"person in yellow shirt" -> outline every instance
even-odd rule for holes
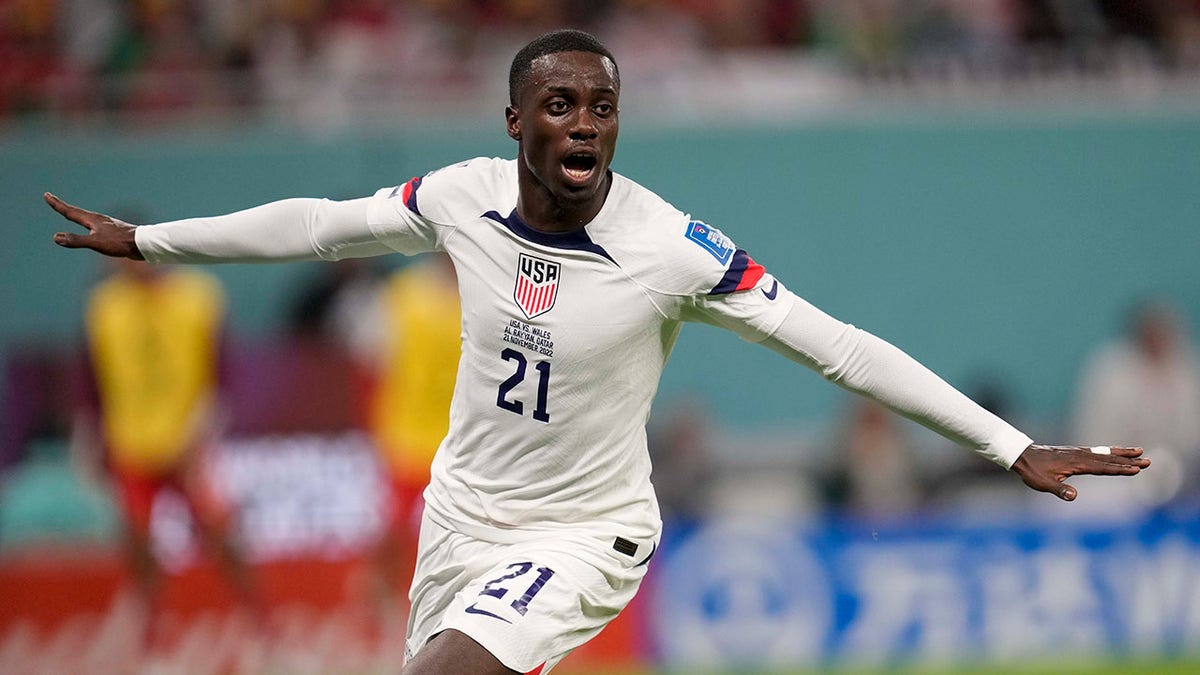
[[[386,531],[375,554],[386,592],[394,596],[399,575],[410,573],[415,557],[417,527],[423,505],[422,493],[430,478],[430,463],[449,426],[449,412],[461,350],[461,318],[455,273],[447,255],[436,255],[403,268],[392,275],[379,291],[383,341],[375,350],[379,358],[374,367],[375,375],[367,410],[367,424],[391,477],[392,503]]]
[[[255,597],[247,569],[233,542],[231,510],[215,491],[204,462],[205,448],[215,440],[220,344],[226,301],[219,283],[209,274],[193,270],[176,270],[125,260],[117,262],[112,274],[96,286],[88,301],[85,318],[88,358],[95,409],[88,417],[105,452],[105,465],[111,473],[126,522],[126,547],[133,579],[147,609],[151,627],[162,576],[151,546],[150,525],[153,502],[162,489],[173,489],[184,498],[204,539],[212,548],[242,601]]]

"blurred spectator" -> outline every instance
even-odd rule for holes
[[[148,611],[148,637],[154,629],[161,574],[153,549],[150,525],[156,497],[166,488],[183,496],[206,543],[210,545],[242,600],[250,609],[258,609],[249,573],[233,541],[233,515],[208,476],[205,453],[219,432],[217,405],[220,340],[225,307],[224,293],[213,277],[198,271],[177,271],[122,259],[114,262],[113,274],[94,289],[87,305],[86,326],[93,395],[80,413],[78,432],[104,448],[105,467],[111,472],[126,521],[126,546],[135,583]]]
[[[911,514],[921,505],[922,492],[916,465],[908,441],[898,425],[901,419],[879,404],[868,400],[853,400],[846,416],[834,458],[837,463],[830,491],[830,502],[852,515],[871,520],[904,517]]]
[[[412,573],[416,555],[416,540],[423,503],[422,494],[430,479],[430,464],[449,427],[450,408],[461,351],[461,320],[457,282],[451,259],[442,253],[424,258],[395,272],[383,287],[377,301],[382,317],[380,339],[371,368],[375,375],[368,411],[368,427],[389,471],[392,490],[392,503],[387,529],[375,553],[385,594],[385,603],[396,597]]]
[[[1180,315],[1171,305],[1161,300],[1141,301],[1130,314],[1125,337],[1098,350],[1085,365],[1079,384],[1072,437],[1083,443],[1105,443],[1141,445],[1154,462],[1153,471],[1147,472],[1146,479],[1118,486],[1108,482],[1090,480],[1087,487],[1079,486],[1080,497],[1090,494],[1097,507],[1157,506],[1175,497],[1200,466],[1200,368]]]

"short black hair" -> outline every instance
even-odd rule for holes
[[[510,102],[513,106],[517,105],[520,90],[529,76],[532,62],[545,55],[570,51],[580,51],[591,52],[606,57],[613,64],[616,83],[619,89],[620,81],[616,61],[612,54],[597,38],[586,32],[574,29],[561,29],[541,35],[527,44],[515,55],[510,68],[509,79],[509,88]]]

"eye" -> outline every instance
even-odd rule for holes
[[[547,107],[548,111],[553,114],[562,114],[567,112],[570,107],[566,101],[559,99],[548,102]]]
[[[614,107],[608,103],[601,103],[593,106],[593,111],[598,115],[602,117],[606,117],[612,114]]]

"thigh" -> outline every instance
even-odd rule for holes
[[[430,640],[417,656],[406,663],[403,670],[404,675],[441,675],[447,673],[470,673],[474,675],[510,675],[516,672],[505,666],[485,648],[468,636],[456,630],[446,630]]]
[[[184,462],[173,468],[169,478],[171,486],[183,497],[196,523],[203,532],[210,535],[223,535],[231,524],[232,510],[215,482],[209,466],[205,461],[194,461]],[[207,453],[200,453],[201,458]]]
[[[148,537],[153,503],[158,493],[165,485],[165,481],[161,477],[140,475],[129,471],[117,470],[114,475],[127,525],[135,537]]]

